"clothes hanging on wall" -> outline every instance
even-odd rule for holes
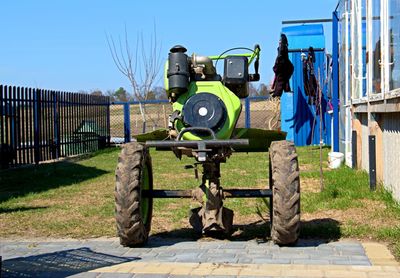
[[[308,55],[302,55],[303,63],[303,83],[306,95],[310,98],[308,98],[308,103],[311,104],[315,104],[317,93],[318,87],[314,69],[315,55],[313,47],[310,46],[308,51]]]
[[[327,54],[326,57],[326,73],[325,82],[327,93],[326,95],[328,100],[327,107],[327,112],[330,114],[334,113],[333,112],[332,96],[333,86],[333,77],[332,73],[333,67],[333,60],[331,54]]]
[[[272,87],[271,96],[274,97],[280,97],[284,91],[289,93],[291,90],[289,82],[294,70],[294,66],[289,59],[288,52],[288,42],[287,38],[285,34],[281,34],[281,37],[279,42],[278,53],[273,69],[275,75]]]

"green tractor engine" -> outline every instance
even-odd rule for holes
[[[165,70],[165,85],[168,98],[172,102],[173,110],[170,121],[170,134],[173,138],[186,129],[190,129],[179,139],[188,140],[200,140],[212,137],[210,136],[212,131],[217,139],[227,139],[231,138],[233,132],[241,112],[241,104],[240,99],[248,97],[248,81],[259,81],[258,66],[258,62],[260,49],[257,44],[252,53],[239,55],[221,56],[201,56],[194,54],[190,57],[185,54],[186,50],[183,46],[178,45],[171,48]],[[217,60],[224,59],[224,72],[222,77],[218,74],[213,64],[213,60]],[[249,62],[248,56],[251,62],[255,57],[255,74],[249,74],[248,70]]]

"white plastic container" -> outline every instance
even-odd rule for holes
[[[339,152],[329,152],[328,154],[328,158],[329,166],[331,169],[335,169],[340,167],[344,160],[344,154]]]

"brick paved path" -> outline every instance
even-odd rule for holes
[[[119,245],[118,239],[32,241],[28,242],[6,241],[2,240],[1,246],[2,266],[2,277],[86,277],[242,277],[379,277],[400,277],[400,267],[385,246],[377,243],[362,243],[355,241],[344,241],[325,243],[318,241],[301,241],[294,247],[280,247],[269,242],[245,241],[220,241],[216,240],[182,241],[167,239],[151,238],[149,244],[142,248],[125,248]]]

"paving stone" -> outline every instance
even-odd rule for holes
[[[329,265],[331,261],[327,260],[309,259],[293,259],[291,263],[294,264],[314,265]]]
[[[326,245],[321,245],[319,246],[314,249],[320,252],[329,252],[333,253],[337,250],[332,246]]]
[[[179,242],[169,246],[160,246],[157,248],[174,249],[193,249],[194,247],[195,246],[200,245],[196,242]],[[151,246],[150,244],[149,246]]]
[[[232,259],[238,256],[236,255],[238,254],[234,253],[217,254],[210,253],[204,253],[199,255],[200,258],[221,258]]]
[[[266,254],[270,254],[277,253],[276,251],[274,252],[270,250],[266,249],[252,249],[254,250],[249,250],[245,253],[252,255]]]
[[[71,278],[97,278],[100,274],[101,273],[93,272],[83,272],[81,273],[75,274],[67,277]]]
[[[295,247],[314,247],[319,246],[323,244],[326,244],[326,241],[317,239],[313,240],[308,240],[300,239],[297,243]]]
[[[252,260],[254,264],[289,264],[291,263],[291,259],[279,259],[267,258],[263,258],[257,257],[259,258],[253,258]]]
[[[33,257],[37,255],[51,255],[64,252],[93,252],[99,254],[99,259],[103,256],[107,256],[111,259],[120,260],[121,263],[130,261],[134,264],[140,262],[153,265],[142,269],[141,273],[145,269],[148,274],[119,272],[130,276],[106,276],[113,273],[102,273],[100,276],[98,271],[88,273],[84,272],[76,274],[72,277],[125,277],[168,277],[167,273],[173,271],[175,265],[181,264],[188,269],[190,263],[200,264],[202,267],[188,271],[177,271],[171,277],[192,277],[185,274],[202,275],[197,277],[234,277],[238,275],[236,263],[246,265],[242,277],[256,275],[276,275],[271,272],[264,272],[260,269],[251,273],[249,266],[259,267],[263,266],[271,271],[281,264],[285,267],[309,266],[313,269],[320,267],[330,267],[338,272],[329,272],[329,274],[336,275],[341,273],[352,274],[349,267],[360,267],[358,271],[362,273],[361,277],[365,277],[364,272],[373,270],[378,272],[371,263],[365,252],[363,245],[357,242],[341,242],[325,243],[318,241],[301,241],[294,247],[279,247],[271,242],[243,241],[199,241],[181,242],[174,240],[158,240],[142,248],[128,248],[120,246],[118,240],[102,240],[31,242],[2,242],[0,253],[3,257],[3,261],[15,258],[17,263],[27,257]],[[386,247],[376,244],[378,255],[372,263],[384,264],[395,263]],[[54,277],[71,275],[71,272],[49,272],[50,269],[44,269],[40,276]],[[223,268],[218,268],[225,263],[232,273],[224,272]],[[398,274],[397,265],[391,268],[391,273]],[[296,272],[281,273],[293,277]],[[114,266],[118,269],[118,262]],[[176,275],[180,273],[184,275]]]
[[[175,258],[175,261],[173,262],[190,263],[203,263],[207,262],[208,258],[189,257],[185,258]]]
[[[238,258],[235,257],[231,258],[220,257],[218,258],[203,258],[201,259],[206,259],[205,262],[214,263],[231,263],[233,264],[238,262]]]
[[[157,252],[159,253],[155,256],[160,257],[169,257],[174,256],[180,253],[182,253],[178,251],[180,250],[174,250],[174,252],[170,251],[165,251]]]
[[[219,248],[222,249],[244,249],[246,248],[246,244],[241,242],[232,242],[232,244],[228,244],[226,243],[220,246]]]
[[[134,274],[126,273],[102,273],[97,277],[100,278],[132,278]]]
[[[195,252],[183,252],[175,254],[175,257],[181,259],[196,257],[200,257],[202,254],[203,253]]]
[[[232,278],[237,276],[229,275],[216,275],[212,274],[214,275],[206,276],[205,277],[220,278]]]
[[[243,264],[252,264],[254,263],[252,258],[248,257],[239,257],[238,259],[238,263]]]
[[[204,254],[211,254],[217,256],[221,256],[225,254],[236,254],[240,253],[244,254],[248,253],[248,251],[244,249],[243,250],[241,249],[208,249],[210,250],[205,250]]]
[[[241,275],[237,277],[244,278],[254,278],[255,276],[244,275]],[[263,274],[262,278],[276,278],[276,276],[264,276]],[[289,277],[292,278],[297,278],[295,277],[291,276],[293,277]],[[283,278],[285,277],[281,277],[279,278]]]
[[[308,258],[315,260],[315,259],[318,260],[349,260],[351,259],[347,256],[333,255],[320,255],[320,256],[313,254],[312,254],[308,256],[310,257]]]
[[[200,278],[209,277],[207,276],[188,275],[170,275],[167,277],[172,278]],[[230,277],[232,278],[232,276]]]
[[[74,275],[74,273],[61,271],[53,272],[47,271],[43,272],[39,271],[38,272],[34,272],[25,274],[20,276],[15,276],[18,277],[37,277],[46,278],[63,277],[69,277],[72,275]]]
[[[167,278],[170,276],[167,274],[134,274],[133,278]]]
[[[305,259],[309,259],[310,257],[310,255],[304,254],[300,254],[296,253],[292,254],[288,253],[287,254],[277,253],[278,254],[273,254],[272,257],[274,259]]]
[[[336,248],[337,251],[343,254],[351,254],[355,255],[360,254],[365,254],[365,250],[361,247],[354,247],[350,248]]]
[[[355,260],[360,259],[368,259],[368,256],[365,254],[361,255],[353,255],[348,257],[351,259],[357,259]]]
[[[330,262],[335,265],[362,265],[369,266],[372,264],[368,261],[370,260],[339,260],[335,260]]]
[[[221,245],[222,244],[207,244],[205,245],[201,244],[197,247],[199,247],[199,249],[204,250],[219,250]]]
[[[294,247],[297,251],[302,252],[318,252],[319,250],[314,247]],[[324,251],[325,253],[325,250]]]

